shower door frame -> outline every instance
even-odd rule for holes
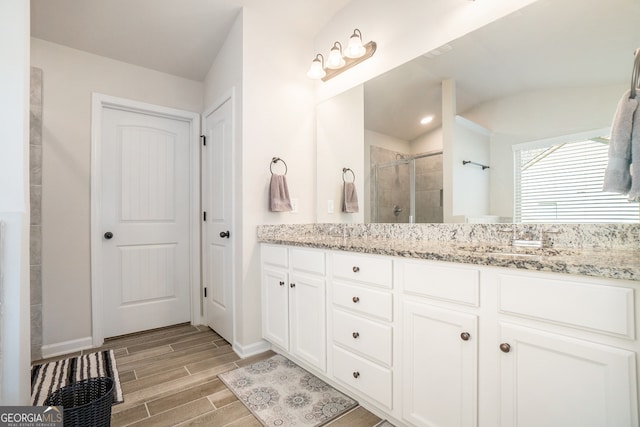
[[[378,200],[379,186],[378,182],[379,168],[384,167],[390,167],[408,164],[409,168],[409,224],[415,223],[415,206],[416,202],[415,187],[415,160],[439,155],[443,155],[443,151],[433,151],[401,158],[390,162],[373,164],[373,178],[375,193],[375,222],[379,222],[379,205]]]

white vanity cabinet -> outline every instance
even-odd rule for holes
[[[378,406],[389,411],[393,408],[393,330],[394,312],[392,260],[388,257],[331,252],[331,277],[330,337],[332,375],[334,379],[356,390]]]
[[[452,267],[432,262],[404,261],[397,264],[403,288],[402,359],[402,418],[415,425],[442,426],[477,426],[478,373],[478,316],[475,309],[478,305],[479,273],[478,268]]]
[[[262,245],[262,323],[263,337],[281,349],[294,355],[322,371],[326,371],[326,256],[324,251],[304,248],[291,248],[275,245]]]
[[[439,261],[262,244],[262,292],[263,336],[281,351],[306,364],[328,382],[359,401],[364,407],[400,426],[528,427],[583,426],[638,427],[638,386],[640,375],[640,282]]]
[[[495,351],[499,355],[498,390],[501,426],[638,426],[637,362],[638,342],[636,338],[636,296],[633,288],[614,285],[609,281],[545,274],[501,272],[493,276],[498,295],[498,320],[499,342]]]

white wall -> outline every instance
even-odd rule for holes
[[[311,35],[306,36],[277,4],[264,2],[245,8],[243,12],[243,45],[242,186],[236,193],[241,197],[239,215],[242,225],[242,253],[239,258],[242,263],[242,271],[236,284],[236,295],[241,312],[237,313],[236,338],[241,345],[250,345],[261,341],[260,277],[259,250],[256,237],[256,227],[261,224],[286,223],[309,223],[315,221],[315,124],[314,83],[305,77],[312,51]],[[269,166],[272,157],[279,157],[285,160],[288,166],[287,180],[291,197],[299,200],[299,214],[269,212],[267,194],[270,175]]]
[[[91,92],[96,92],[196,112],[202,111],[203,84],[95,55],[37,39],[32,39],[32,65],[43,69],[43,185],[42,206],[43,240],[42,265],[43,295],[43,347],[50,348],[62,343],[91,336],[90,257],[90,161]],[[73,301],[73,310],[67,309]]]
[[[322,223],[348,222],[363,223],[365,208],[365,190],[364,183],[369,174],[365,169],[364,107],[363,86],[359,85],[341,94],[318,105],[316,112],[318,117],[317,138],[318,143],[317,156],[317,203],[318,209],[316,221]],[[356,191],[359,197],[359,213],[345,213],[341,211],[343,195],[343,168],[349,168],[354,172]],[[328,213],[328,200],[333,200],[334,208],[334,213]],[[350,172],[345,177],[349,182],[354,178]]]
[[[0,405],[28,405],[30,400],[30,319],[29,266],[29,165],[29,92],[30,70],[29,58],[30,10],[29,1],[0,1],[0,104],[0,223],[3,245],[0,249]]]
[[[460,117],[456,117],[452,155],[451,154],[453,176],[452,187],[452,216],[462,218],[489,215],[489,179],[492,169],[485,169],[473,164],[462,165],[463,160],[470,161],[484,165],[490,165],[490,143],[489,132],[469,121]]]
[[[411,147],[411,154],[417,154],[427,152],[438,151],[442,151],[443,141],[442,126],[427,133],[421,135],[410,143]]]

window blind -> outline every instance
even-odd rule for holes
[[[557,144],[529,149],[523,148],[514,150],[515,174],[515,221],[522,223],[638,223],[640,219],[640,203],[628,201],[627,196],[601,191],[608,158],[608,140],[603,138],[594,138],[590,140]]]

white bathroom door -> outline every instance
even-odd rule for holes
[[[233,344],[233,244],[235,236],[233,225],[233,157],[232,101],[228,98],[224,103],[204,113],[203,130],[206,139],[202,149],[202,203],[206,218],[203,223],[203,285],[206,291],[204,306],[207,324],[227,341]]]
[[[101,179],[100,222],[102,237],[101,248],[103,336],[109,337],[191,321],[190,294],[190,148],[190,122],[183,120],[104,106],[101,115]]]

